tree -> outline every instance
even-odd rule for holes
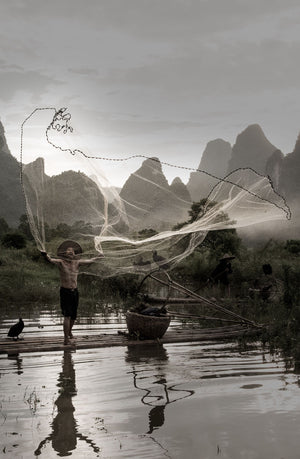
[[[157,233],[158,232],[151,228],[147,228],[140,230],[138,233],[139,237],[142,238],[142,239],[151,237],[157,234]]]
[[[300,240],[287,240],[286,245],[286,250],[291,253],[297,255],[300,253]]]
[[[9,232],[10,229],[8,224],[4,218],[2,217],[0,217],[0,236],[5,234]]]
[[[213,255],[217,258],[228,252],[232,253],[233,255],[237,255],[241,247],[241,240],[238,236],[236,230],[231,228],[222,230],[210,231],[202,243],[200,247],[206,247],[215,254]],[[190,219],[186,222],[178,225],[173,229],[179,229],[184,225],[192,223],[205,214],[208,210],[217,205],[215,202],[207,202],[207,199],[203,199],[198,202],[193,203],[189,212]],[[229,217],[223,212],[219,212],[216,216],[217,221],[224,221],[229,220]]]
[[[72,230],[70,226],[68,224],[64,223],[59,223],[56,227],[54,231],[53,230],[54,235],[64,238],[68,238],[71,234]]]
[[[22,214],[19,219],[20,224],[19,222],[18,230],[29,240],[33,240],[33,238],[28,220],[27,214]]]
[[[8,248],[10,248],[21,249],[26,247],[26,241],[24,236],[20,233],[15,232],[13,233],[9,233],[5,234],[2,238],[2,245]]]

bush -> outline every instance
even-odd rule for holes
[[[288,240],[285,247],[287,251],[293,254],[299,254],[300,252],[300,240]]]
[[[5,234],[2,238],[2,245],[7,248],[9,248],[22,249],[26,247],[26,241],[24,236],[20,233],[14,232],[16,233],[9,233]]]
[[[2,217],[0,217],[0,235],[3,235],[9,232],[10,229],[8,224],[4,218]]]

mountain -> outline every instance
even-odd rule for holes
[[[186,202],[191,202],[191,197],[187,187],[182,181],[179,177],[175,177],[170,186],[170,189],[174,195]]]
[[[280,178],[281,176],[284,159],[284,157],[283,153],[279,150],[275,150],[273,154],[271,155],[267,161],[266,166],[265,172],[267,176],[269,176],[273,184],[275,190],[279,192],[280,182]]]
[[[249,167],[262,174],[265,174],[267,161],[277,148],[269,142],[260,126],[257,124],[252,124],[246,128],[243,132],[238,135],[235,143],[232,149],[232,154],[228,164],[228,173],[238,168],[242,168]]]
[[[20,166],[18,162],[11,154],[6,141],[4,127],[0,121],[0,201],[0,217],[3,217],[9,225],[14,227],[18,225],[20,216],[25,213],[25,202],[20,180]]]
[[[44,169],[44,161],[41,157],[24,167],[24,184],[33,215],[43,214],[46,223],[51,227],[55,227],[60,223],[65,223],[71,225],[77,221],[81,220],[85,222],[100,225],[103,221],[103,217],[104,199],[98,187],[93,180],[81,172],[67,171],[55,176],[50,177],[45,174]]]
[[[109,203],[113,203],[114,199],[115,201],[116,196],[118,196],[121,190],[121,188],[120,187],[106,186],[102,185],[98,179],[96,175],[93,174],[89,176],[96,184],[103,194]]]
[[[136,230],[148,228],[159,230],[168,229],[176,224],[187,220],[192,200],[197,201],[207,196],[216,179],[200,172],[191,172],[187,186],[177,176],[169,186],[158,158],[152,158],[144,161],[139,169],[129,176],[119,195],[124,201],[131,228]],[[229,143],[221,139],[217,139],[208,143],[203,153],[198,170],[204,170],[213,175],[222,178],[230,171],[239,167],[251,167],[259,172],[270,176],[276,190],[285,197],[292,208],[293,220],[284,226],[289,229],[291,225],[297,235],[300,218],[298,207],[300,192],[299,172],[300,168],[300,135],[293,151],[285,156],[268,141],[259,125],[253,123],[237,136],[235,144],[232,149]],[[45,174],[44,161],[41,157],[23,167],[23,181],[34,215],[37,207],[42,207],[46,222],[52,226],[62,223],[72,224],[80,220],[100,226],[103,220],[104,199],[93,177],[90,178],[81,172],[67,171],[59,175],[50,177]],[[21,215],[25,213],[25,201],[20,181],[20,169],[18,161],[12,156],[7,145],[3,126],[0,122],[0,217],[4,218],[10,226],[17,226]],[[112,202],[116,198],[118,190],[107,188],[103,191],[109,200],[109,212],[118,217],[116,208]]]
[[[126,211],[128,215],[130,226],[136,230],[146,228],[161,229],[167,229],[174,225],[187,219],[188,213],[191,203],[189,194],[185,186],[177,177],[170,186],[162,171],[162,167],[160,161],[156,158],[151,158],[144,161],[141,167],[128,178],[123,187],[120,193],[120,197],[124,200]]]
[[[300,136],[298,136],[294,150],[290,153],[284,156],[280,150],[276,150],[269,158],[266,165],[266,174],[270,176],[275,189],[285,199],[291,210],[292,216],[291,220],[276,221],[276,225],[265,224],[255,225],[255,227],[244,228],[239,231],[239,235],[249,243],[257,242],[259,240],[266,241],[272,238],[278,240],[295,239],[299,239],[300,213],[299,203],[300,195],[300,185],[299,181],[300,167]]]
[[[228,167],[228,162],[230,159],[232,151],[230,143],[219,138],[208,143],[203,153],[198,169],[208,172],[216,177],[223,178],[226,174]],[[218,181],[210,176],[200,172],[191,172],[187,186],[193,201],[197,202],[206,197],[212,188]]]
[[[51,223],[55,224],[65,222],[63,223],[72,224],[80,219],[85,222],[99,225],[103,223],[103,214],[104,202],[102,194],[96,184],[82,172],[66,171],[59,175],[51,177],[47,183],[45,189],[46,197],[44,209],[46,220],[51,227]],[[51,222],[52,216],[55,221]]]
[[[299,178],[300,172],[300,133],[295,145],[293,152],[288,154],[283,158],[282,163],[281,172],[279,180],[279,188],[282,194],[284,194],[288,200],[292,202],[299,201],[300,195],[300,182]]]

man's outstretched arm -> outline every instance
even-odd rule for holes
[[[79,265],[86,265],[94,263],[98,261],[100,260],[98,259],[104,258],[104,254],[102,253],[98,253],[100,254],[95,257],[88,259],[79,260]]]
[[[55,264],[59,264],[61,263],[61,259],[57,259],[53,258],[50,257],[47,252],[43,251],[40,251],[41,254],[45,260],[51,263]]]

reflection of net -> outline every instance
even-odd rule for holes
[[[275,192],[269,179],[250,169],[237,169],[222,180],[204,171],[197,170],[198,173],[208,175],[214,178],[216,184],[208,196],[209,205],[198,219],[175,230],[176,225],[188,220],[188,211],[191,204],[178,191],[173,190],[164,183],[159,168],[161,164],[182,169],[193,169],[161,162],[156,158],[139,155],[123,158],[98,157],[86,154],[81,150],[62,145],[73,131],[69,123],[71,116],[64,110],[47,109],[37,109],[22,123],[21,154],[21,176],[30,227],[38,248],[51,254],[56,253],[56,249],[63,239],[78,238],[86,254],[94,254],[95,250],[104,252],[105,260],[92,265],[89,272],[105,277],[123,273],[146,273],[158,266],[169,269],[192,252],[204,239],[208,231],[242,227],[252,224],[290,217],[290,211],[284,199]],[[149,175],[134,174],[138,188],[131,191],[135,199],[130,202],[120,196],[116,189],[110,186],[101,168],[101,160],[121,162],[134,158],[146,159]],[[54,116],[46,130],[45,142],[38,147],[27,145],[25,141],[24,127],[31,117],[40,111],[46,112],[47,110],[54,111]],[[51,176],[47,174],[48,168],[55,160],[59,173]],[[139,231],[151,228],[152,221],[155,231]],[[152,207],[146,200],[147,196],[152,199]],[[199,201],[206,197],[199,195]]]

